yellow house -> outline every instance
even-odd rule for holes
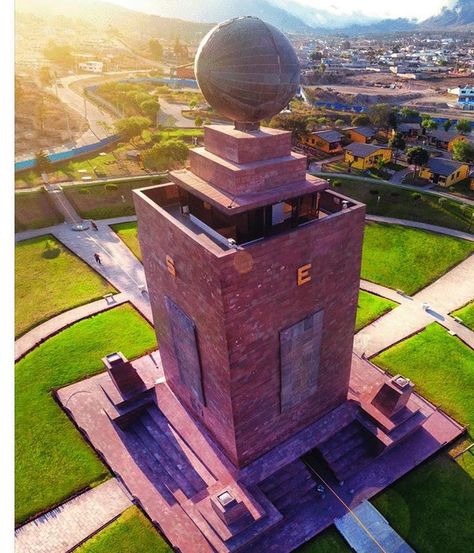
[[[344,134],[346,135],[351,142],[367,143],[371,143],[375,139],[376,135],[376,131],[372,128],[364,126],[360,126],[358,127],[351,127],[343,129]]]
[[[344,148],[344,162],[350,166],[357,169],[364,170],[376,166],[378,160],[382,159],[386,162],[390,162],[392,158],[392,150],[387,147],[376,145],[354,142]]]
[[[469,177],[470,169],[468,164],[452,160],[441,158],[431,158],[428,162],[420,171],[420,177],[428,180],[440,186],[448,187]]]
[[[343,135],[339,132],[335,130],[327,130],[323,131],[317,131],[311,133],[303,139],[303,144],[330,154],[337,154],[342,152],[342,143]]]
[[[448,151],[452,151],[453,145],[458,141],[467,141],[468,137],[453,131],[433,130],[434,131],[429,131],[428,140],[430,144],[440,149],[444,149]]]

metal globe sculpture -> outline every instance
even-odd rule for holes
[[[299,63],[295,51],[286,36],[276,28],[255,17],[240,17],[219,24],[206,35],[199,46],[195,61],[195,73],[200,88],[208,103],[220,114],[234,121],[237,128],[258,128],[258,122],[279,113],[288,103],[298,90],[300,75]]]

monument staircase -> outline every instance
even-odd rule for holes
[[[372,461],[381,450],[377,439],[357,421],[355,421],[346,426],[317,448],[333,474],[339,481],[343,481],[353,474],[359,471]]]
[[[194,454],[181,443],[178,443],[178,439],[168,421],[156,405],[150,403],[134,420],[129,422],[124,430],[126,442],[130,450],[134,450],[134,455],[140,465],[147,470],[149,477],[163,489],[170,502],[179,501],[185,498],[190,498],[206,488],[214,479],[203,466],[202,468],[203,474],[197,472],[198,463],[193,463]]]
[[[298,459],[276,472],[259,484],[259,487],[267,497],[280,512],[285,515],[297,506],[299,509],[305,503],[314,501],[315,494],[315,490],[317,483],[311,473],[303,462]]]

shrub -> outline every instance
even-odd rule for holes
[[[80,188],[79,190],[79,194],[86,195],[90,193],[90,190],[87,188]]]
[[[369,190],[369,192],[370,194],[376,196],[374,195],[379,195],[379,190],[373,189]]]
[[[114,191],[118,190],[118,185],[114,183],[109,183],[105,184],[105,190],[110,191]]]
[[[411,198],[416,201],[420,200],[422,197],[421,193],[415,192],[411,194]]]

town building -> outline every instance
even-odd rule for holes
[[[344,162],[353,168],[364,170],[374,167],[381,160],[389,163],[392,159],[392,151],[390,148],[378,145],[360,143],[358,142],[354,142],[344,148]]]
[[[448,151],[452,151],[454,144],[459,141],[463,141],[464,142],[468,141],[468,137],[459,133],[455,131],[434,130],[427,132],[427,138],[429,144],[434,146],[439,149],[443,149]]]
[[[431,158],[425,166],[420,169],[420,177],[428,180],[440,186],[448,187],[466,179],[469,177],[470,169],[469,164],[443,158]]]
[[[452,89],[448,89],[448,93],[453,94],[457,96],[457,100],[454,106],[460,109],[467,110],[474,110],[474,86],[468,85],[464,86],[456,87]]]
[[[376,136],[376,130],[370,127],[362,126],[357,127],[350,127],[343,129],[343,132],[348,138],[351,142],[356,142],[368,144],[374,141]]]
[[[322,131],[318,131],[312,132],[302,139],[303,144],[324,152],[328,154],[335,155],[342,152],[342,141],[344,138],[343,134],[336,130],[324,130]]]
[[[78,65],[79,69],[82,71],[94,73],[102,73],[104,65],[103,62],[99,61],[88,61],[84,62],[80,62]]]

